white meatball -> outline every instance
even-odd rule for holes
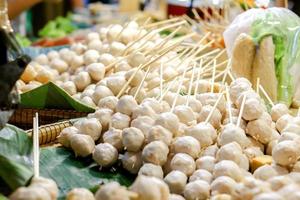
[[[135,152],[125,152],[125,153],[122,158],[122,164],[123,168],[127,170],[128,171],[133,174],[137,174],[143,163],[142,160],[141,152],[133,153]]]
[[[117,161],[118,157],[118,152],[116,148],[110,144],[108,143],[101,143],[97,145],[96,144],[93,154],[93,158],[97,164],[104,167],[108,167],[112,165]]]
[[[251,121],[247,124],[246,132],[250,135],[255,139],[264,144],[266,144],[272,140],[272,128],[268,125],[266,124],[264,120],[258,119],[257,120]]]
[[[194,159],[199,157],[201,149],[201,146],[199,142],[194,138],[190,136],[184,136],[180,137],[177,137],[173,142],[171,146],[171,149],[172,153],[185,153],[189,155],[194,158]]]
[[[50,63],[50,66],[54,69],[58,71],[60,73],[61,73],[65,72],[68,68],[68,64],[64,61],[58,58],[53,59]]]
[[[117,24],[116,24],[114,25],[113,25],[108,29],[107,34],[106,36],[108,41],[111,42],[116,41],[123,28],[121,25]]]
[[[131,198],[135,198],[137,195],[134,193],[128,191],[124,186],[119,186],[121,185],[117,182],[110,182],[106,184],[105,184],[99,188],[100,189],[96,192],[95,197],[96,200],[130,200]]]
[[[118,94],[122,88],[126,83],[126,79],[122,76],[119,76],[115,77],[109,77],[107,80],[107,87],[112,91],[115,96],[118,95]]]
[[[129,116],[132,114],[133,110],[135,110],[136,109],[138,105],[136,101],[133,97],[134,96],[128,95],[124,95],[126,96],[122,96],[119,100],[116,106],[116,112],[119,112],[125,114]]]
[[[168,200],[185,200],[185,198],[180,195],[176,194],[172,194],[170,195]]]
[[[171,193],[180,194],[183,192],[187,182],[187,177],[183,172],[176,170],[174,170],[167,174],[164,179],[165,182],[169,187]]]
[[[85,134],[91,136],[93,139],[95,141],[99,139],[101,135],[102,127],[101,123],[95,118],[90,118],[88,119],[84,119],[82,120],[80,125],[79,130],[81,134]]]
[[[217,153],[217,152],[219,149],[217,145],[216,144],[214,145],[208,146],[207,149],[206,147],[202,153],[202,156],[211,156],[215,157]]]
[[[179,105],[174,108],[174,114],[176,114],[180,122],[185,124],[187,125],[191,125],[191,123],[196,121],[196,116],[194,114],[193,110],[188,106],[183,105]]]
[[[247,156],[249,160],[251,160],[256,157],[263,156],[264,154],[259,147],[249,147],[245,149],[244,152],[246,156]]]
[[[117,63],[114,68],[114,70],[115,72],[128,71],[132,68],[131,67],[126,61],[122,61],[118,63]]]
[[[119,56],[123,55],[124,51],[125,51],[126,47],[125,45],[119,42],[112,42],[110,45],[110,53],[115,56]]]
[[[137,177],[137,178],[131,186],[130,189],[132,191],[138,193],[139,197],[139,199],[146,200],[167,200],[169,196],[169,189],[167,185],[161,180],[157,178],[153,177],[145,176],[141,175]]]
[[[101,63],[93,63],[89,65],[88,65],[86,69],[88,72],[91,78],[95,81],[99,81],[103,79],[105,75],[105,66]]]
[[[286,140],[288,141],[282,141],[275,145],[272,151],[272,156],[275,162],[280,165],[285,166],[287,166],[295,164],[300,155],[298,145],[295,141],[290,141]]]
[[[142,157],[144,162],[147,162],[162,166],[163,165],[166,163],[169,150],[166,144],[160,141],[153,141],[145,146],[142,152]]]
[[[40,64],[43,65],[47,65],[49,61],[47,56],[45,54],[41,54],[37,56],[37,58],[36,56],[34,60]]]
[[[140,129],[133,127],[129,127],[131,128],[127,128],[123,129],[122,134],[123,135],[122,139],[122,143],[125,148],[129,151],[133,152],[137,152],[140,151],[144,143],[144,139],[145,139],[144,135]]]
[[[94,102],[98,102],[98,104],[100,100],[106,97],[113,96],[114,96],[114,95],[111,90],[108,87],[104,86],[100,86],[102,85],[98,86],[97,86],[93,95],[92,96]]]
[[[246,120],[253,120],[257,119],[261,116],[264,111],[264,110],[259,100],[252,98],[251,99],[247,99],[245,102],[244,109],[242,115],[242,117]]]
[[[277,176],[273,177],[267,180],[268,183],[270,183],[271,189],[274,191],[276,191],[289,184],[293,182],[289,177],[285,176]]]
[[[149,143],[153,141],[161,141],[165,143],[165,144],[169,146],[171,143],[173,135],[169,130],[159,125],[155,125],[150,129],[148,134],[147,135],[146,142]]]
[[[99,60],[99,62],[103,64],[105,66],[111,65],[110,64],[115,62],[115,57],[112,55],[108,53],[103,53],[105,54],[100,55]]]
[[[217,136],[217,132],[216,131],[212,125],[208,123],[201,122],[195,126],[188,127],[185,131],[185,135],[191,136],[198,140],[201,145],[201,147],[207,147],[211,145]]]
[[[172,132],[174,136],[175,135],[176,135],[178,131],[179,127],[179,121],[178,117],[174,114],[170,112],[165,112],[167,113],[161,113],[158,117],[155,122],[155,125],[160,125],[165,128]]]
[[[257,179],[259,179],[265,181],[269,179],[278,175],[278,172],[270,165],[264,165],[262,166],[261,166],[254,171],[253,176]]]
[[[293,121],[293,117],[291,115],[287,114],[283,115],[276,121],[276,128],[280,133],[286,126],[286,125],[292,121]]]
[[[86,37],[87,41],[90,41],[88,42],[95,40],[99,40],[100,38],[98,33],[96,32],[91,32],[89,33],[88,33]]]
[[[271,110],[271,116],[273,121],[276,122],[280,117],[284,115],[289,114],[289,110],[285,104],[279,103],[275,105],[274,105]]]
[[[268,193],[262,193],[254,197],[253,200],[283,200],[286,199],[282,197],[278,194],[274,192],[270,192]]]
[[[172,159],[170,165],[172,170],[178,170],[184,173],[188,176],[189,176],[194,172],[196,167],[194,159],[189,155],[184,153],[177,153]]]
[[[191,97],[190,97],[188,102],[188,106],[196,113],[200,113],[202,108],[202,106],[201,102],[196,99],[197,98]]]
[[[213,113],[209,121],[210,125],[211,123],[213,127],[217,129],[220,127],[221,123],[222,116],[219,110],[218,109],[214,109]],[[214,106],[206,105],[204,107],[203,105],[201,112],[200,112],[197,120],[198,122],[202,122],[205,121],[212,110]]]
[[[98,103],[98,107],[101,108],[103,108],[112,109],[110,110],[115,111],[117,103],[118,103],[118,98],[114,96],[106,96],[108,97],[101,98]]]
[[[87,47],[89,48],[87,49],[93,50],[97,50],[95,51],[101,52],[103,46],[102,42],[98,39],[94,39],[90,41],[89,40]]]
[[[148,116],[152,118],[152,119],[156,119],[157,118],[157,114],[155,112],[149,105],[145,104],[141,104],[137,106],[132,112],[132,118],[134,119],[140,116]]]
[[[122,138],[122,130],[112,128],[110,129],[103,134],[102,138],[104,143],[108,143],[115,147],[118,151],[121,151],[123,149]]]
[[[142,175],[154,177],[161,179],[163,179],[163,171],[161,166],[150,163],[145,163],[140,169],[138,173],[138,175]]]
[[[91,77],[90,77],[88,72],[87,72],[81,71],[83,72],[79,72],[76,76],[74,80],[74,82],[78,90],[79,91],[83,91],[90,83],[91,85]]]
[[[242,180],[243,176],[243,175],[238,165],[234,162],[230,160],[223,160],[219,162],[215,165],[215,166],[214,170],[213,175],[215,178],[222,176],[228,176],[232,178],[236,181],[238,182]]]
[[[71,127],[64,128],[60,133],[58,137],[57,138],[59,143],[63,145],[64,147],[69,148],[70,146],[70,140],[72,135],[74,134],[78,134],[79,131],[78,130],[76,127],[71,126]]]
[[[229,143],[233,142],[237,142],[240,146],[244,148],[250,145],[250,142],[247,137],[244,130],[241,128],[233,124],[228,124],[224,126],[221,132],[218,137],[218,145],[222,146]]]
[[[221,161],[222,160],[229,160],[233,161],[238,164],[240,163],[242,155],[243,155],[242,149],[239,144],[235,142],[231,142],[221,147],[217,153],[217,160]]]
[[[94,117],[98,119],[102,126],[102,130],[105,131],[107,130],[111,121],[111,118],[113,114],[113,111],[109,109],[97,109],[99,110],[95,110],[97,111],[95,112],[93,117]]]
[[[83,55],[83,57],[85,65],[88,65],[93,63],[97,63],[98,59],[99,59],[99,55],[98,51],[90,49],[91,50],[87,50]]]
[[[92,154],[93,151],[95,147],[95,145],[94,141],[92,137],[88,135],[76,134],[75,134],[71,136],[70,141],[70,145],[75,154],[75,156],[85,157],[91,154]]]
[[[213,179],[213,178],[212,174],[208,171],[203,169],[199,169],[195,171],[189,178],[189,182],[192,182],[197,180],[201,180],[206,181],[209,185]]]
[[[148,134],[148,133],[152,126],[154,126],[154,120],[148,116],[141,116],[135,119],[131,122],[131,127],[135,127],[141,130],[143,133],[146,139]]]
[[[118,129],[122,129],[121,130],[125,128],[128,128],[130,124],[130,117],[124,114],[120,113],[116,113],[112,116],[111,121],[111,127]]]
[[[142,64],[146,63],[146,59],[145,55],[141,54],[143,53],[138,52],[136,53],[132,53],[127,60],[130,65],[130,66],[135,67],[137,67]]]
[[[51,60],[51,61],[56,58],[59,58],[59,53],[57,51],[53,51],[53,50],[49,52],[48,52],[47,56],[49,61]]]
[[[213,180],[213,182],[211,184],[211,193],[212,195],[221,194],[227,194],[231,195],[234,191],[235,188],[237,184],[234,179],[230,178],[232,177],[224,176],[220,176]]]
[[[85,188],[75,188],[68,192],[68,193],[66,197],[66,200],[79,200],[83,199],[88,200],[95,200],[94,195],[91,191]]]
[[[184,190],[184,196],[186,199],[187,200],[205,200],[209,198],[210,196],[210,186],[207,182],[200,180],[196,180],[198,181],[194,181],[187,184]]]
[[[75,82],[69,81],[67,81],[63,83],[61,87],[70,95],[75,95],[77,91],[76,86],[74,83]]]
[[[196,161],[196,168],[199,169],[207,170],[208,172],[213,173],[214,168],[216,160],[214,157],[210,156],[205,156],[198,158]]]
[[[247,80],[243,78],[239,78],[237,79],[231,83],[229,93],[230,91],[230,97],[233,103],[234,102],[237,100],[241,93],[252,89],[251,87],[252,87],[251,83]],[[245,80],[247,81],[244,81]]]
[[[135,68],[133,69],[132,69],[126,72],[125,77],[127,81],[132,80],[129,83],[130,86],[135,87],[139,86],[142,81],[143,77],[145,76],[142,70],[140,70]]]

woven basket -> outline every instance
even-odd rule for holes
[[[87,116],[88,113],[84,112],[79,112],[71,110],[46,109],[22,109],[22,108],[16,110],[8,123],[9,123],[25,130],[32,129],[33,119],[34,115],[35,117],[35,113],[39,113],[39,124],[40,126],[48,124],[57,123],[55,122],[71,119],[83,117]]]

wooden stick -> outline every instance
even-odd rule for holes
[[[180,94],[180,90],[182,87],[183,82],[186,72],[186,67],[180,80],[180,82],[178,88],[176,92],[176,96],[174,100],[172,105],[171,110],[170,112],[174,112],[173,111],[177,102],[178,97]]]
[[[272,106],[273,108],[274,104],[273,102],[267,93],[264,89],[262,85],[259,85],[259,87],[262,92],[266,98]]]
[[[151,19],[151,17],[148,17],[146,21],[143,23],[141,27],[143,27],[148,24]]]
[[[214,91],[214,84],[215,80],[216,66],[216,59],[214,59],[214,60],[213,64],[214,62],[213,67],[213,71],[211,83],[211,91],[209,92],[213,93]]]
[[[196,63],[193,63],[192,75],[190,81],[188,91],[186,105],[187,107],[189,104],[189,99],[191,95],[192,87],[194,81],[194,77],[195,71]]]
[[[203,60],[201,58],[200,63],[200,65],[198,71],[197,78],[196,82],[197,80],[196,85],[194,93],[194,96],[196,96],[198,92],[199,83],[202,71]]]
[[[259,88],[260,82],[260,78],[258,76],[256,84],[256,93],[259,94]]]
[[[229,59],[227,64],[226,71],[226,72],[223,77],[221,84],[223,85],[225,83],[228,73],[231,68],[231,59]]]
[[[134,98],[135,100],[142,87],[144,83],[146,78],[147,78],[148,75],[150,70],[150,66],[149,65],[145,75],[142,80],[138,87],[134,96]]]
[[[226,95],[227,101],[227,105],[229,113],[229,119],[231,124],[233,124],[232,114],[231,105],[231,101],[229,93],[228,85],[229,84],[225,83]]]
[[[178,78],[175,79],[170,83],[168,85],[162,96],[160,96],[159,101],[160,103],[164,97],[174,85],[176,83],[177,79]],[[157,99],[159,97],[158,95]]]
[[[192,11],[196,19],[200,21],[201,20],[202,20],[199,14],[195,8],[193,8]]]
[[[38,113],[36,113],[34,118],[33,119],[33,147],[34,161],[33,165],[34,169],[34,175],[35,177],[39,177],[39,127]]]
[[[232,82],[233,80],[234,82],[235,78],[232,74],[230,69],[228,72],[228,74],[231,79]]]
[[[161,63],[160,68],[160,96],[162,96],[163,90],[163,63]]]
[[[194,61],[197,61],[209,56],[216,53],[220,51],[219,49],[214,49],[216,50],[211,51],[200,56],[195,58]]]
[[[212,116],[214,111],[215,111],[215,110],[221,99],[223,95],[223,92],[221,93],[220,94],[212,109],[209,114],[205,121],[205,123],[209,123],[208,122]]]
[[[244,94],[242,101],[242,102],[239,114],[237,121],[237,127],[240,127],[240,123],[241,123],[242,116],[244,109],[246,99],[247,95],[248,94]]]
[[[152,23],[142,27],[146,28],[150,28],[161,25],[172,22],[175,22],[180,20],[180,18],[175,17],[177,18],[172,18],[170,19],[157,22]]]

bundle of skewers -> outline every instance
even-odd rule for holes
[[[66,199],[116,200],[120,199],[157,200],[174,200],[229,199],[299,199],[300,163],[298,159],[300,155],[299,143],[300,117],[290,115],[288,107],[283,104],[273,102],[258,80],[255,89],[247,79],[234,77],[231,70],[231,59],[219,60],[225,50],[217,49],[207,50],[215,40],[206,41],[212,33],[207,33],[192,43],[195,32],[179,37],[174,37],[182,26],[186,26],[187,22],[181,18],[174,18],[163,22],[147,23],[139,26],[132,21],[123,26],[114,25],[89,34],[84,44],[75,44],[69,49],[47,55],[40,55],[29,68],[36,70],[36,66],[49,65],[55,68],[58,72],[57,76],[66,79],[54,80],[72,96],[96,108],[95,112],[62,130],[57,140],[63,147],[72,150],[76,157],[91,157],[99,166],[99,170],[110,168],[119,163],[129,172],[137,176],[135,181],[128,189],[115,181],[101,186],[95,195],[83,188],[75,188],[69,192]],[[170,27],[175,29],[171,34],[163,38],[157,33]],[[11,199],[21,199],[19,194],[23,191],[17,190]],[[32,192],[28,199],[36,199],[37,193]],[[270,104],[271,108],[269,113],[266,104]],[[50,199],[57,199],[54,194]]]

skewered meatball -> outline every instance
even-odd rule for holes
[[[122,141],[123,145],[127,150],[132,152],[136,152],[140,151],[144,143],[144,139],[145,139],[144,135],[140,129],[133,127],[129,127],[131,128],[127,128],[123,129],[122,136]]]
[[[195,170],[196,166],[193,158],[187,154],[183,153],[177,153],[172,159],[170,165],[172,170],[178,170],[184,173],[188,176],[190,176]]]
[[[118,157],[118,152],[116,148],[110,144],[108,143],[101,143],[97,145],[96,145],[95,149],[93,153],[93,158],[97,164],[104,167],[108,167],[112,165],[117,161]]]
[[[180,137],[176,137],[171,146],[171,151],[174,153],[185,153],[189,155],[195,159],[195,158],[199,157],[201,146],[199,142],[194,138],[190,136],[184,136]]]
[[[163,171],[161,166],[150,163],[145,163],[140,169],[138,173],[138,175],[142,175],[155,177],[161,179],[163,179]]]
[[[177,194],[181,194],[183,192],[187,182],[187,177],[183,172],[176,170],[172,171],[170,173],[165,176],[164,180],[167,184],[169,186],[170,192]]]
[[[188,200],[205,200],[209,198],[210,194],[210,185],[206,182],[201,180],[198,180],[191,182],[187,184],[184,190],[184,197]]]
[[[133,153],[135,152],[129,152],[127,151],[122,158],[122,164],[123,168],[124,168],[128,171],[133,174],[137,174],[142,165],[142,159],[141,152]]]
[[[158,165],[164,165],[167,160],[167,155],[168,157],[169,150],[166,144],[160,141],[153,141],[145,146],[142,152],[142,158],[144,162],[147,162],[152,163]]]

